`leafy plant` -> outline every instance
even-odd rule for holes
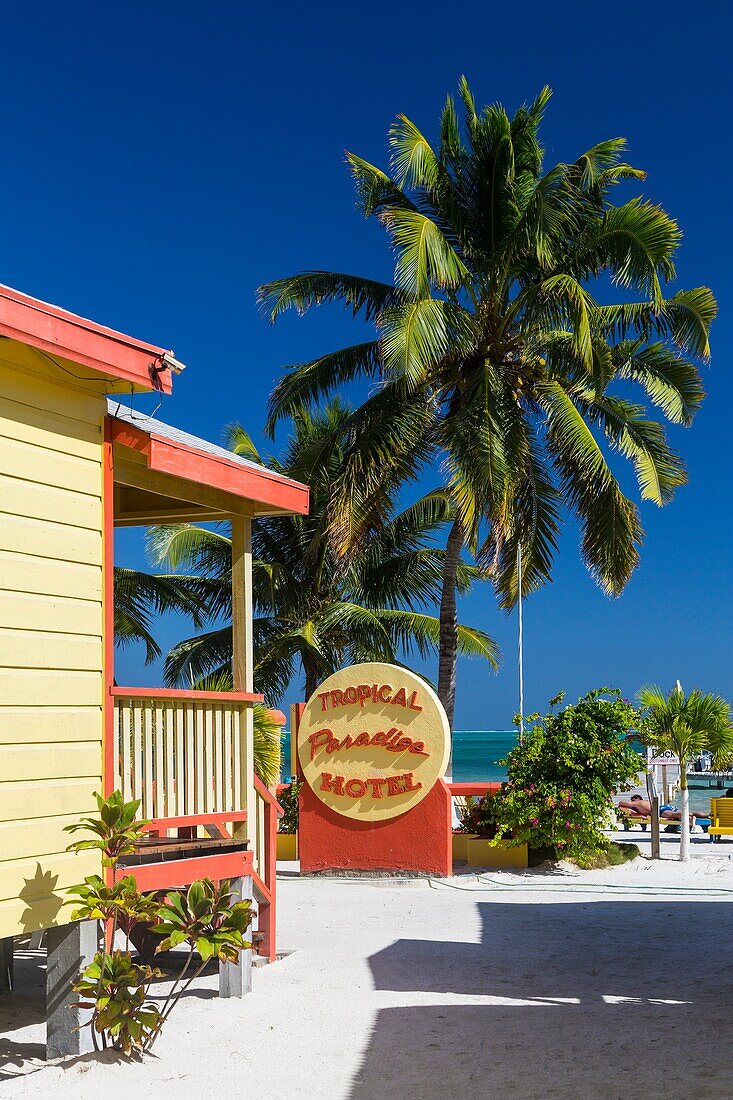
[[[161,1008],[159,1020],[153,1032],[146,1040],[144,1049],[149,1050],[167,1019],[182,996],[213,957],[222,962],[236,963],[241,951],[252,946],[244,937],[253,917],[251,901],[234,901],[229,882],[214,883],[208,879],[201,879],[191,884],[186,892],[171,892],[158,910],[159,919],[153,930],[164,937],[158,948],[159,953],[186,943],[189,949],[188,958]],[[190,970],[196,953],[200,959],[200,966]]]
[[[74,990],[89,999],[77,1002],[78,1007],[93,1008],[92,1026],[95,1034],[99,1034],[105,1047],[108,1040],[112,1046],[129,1056],[132,1052],[142,1052],[154,1038],[162,1023],[161,1012],[155,1004],[146,999],[148,986],[154,977],[162,977],[161,971],[133,963],[130,952],[115,950],[110,953],[99,952],[74,985]]]
[[[92,1009],[91,1026],[95,1049],[110,1045],[128,1055],[147,1053],[179,999],[212,958],[235,964],[241,951],[252,946],[243,937],[253,918],[250,901],[234,901],[229,882],[216,885],[208,878],[192,883],[186,892],[140,893],[133,875],[109,884],[96,874],[68,890],[78,903],[71,918],[105,921],[104,945],[72,987],[85,998],[78,1006]],[[65,829],[69,832],[85,831],[93,834],[94,839],[74,841],[67,850],[100,849],[104,865],[114,869],[121,857],[132,852],[146,823],[134,820],[139,801],[125,803],[119,790],[105,798],[95,794],[100,813],[99,818],[87,817]],[[115,930],[121,926],[129,942],[131,927],[144,921],[160,938],[156,953],[187,943],[189,953],[160,1010],[148,997],[150,982],[164,976],[159,969],[134,963],[130,951],[114,950]],[[191,969],[195,954],[199,955],[200,965]]]
[[[670,750],[676,754],[680,763],[681,826],[680,833],[680,861],[689,860],[689,797],[687,781],[687,766],[689,761],[705,750],[712,752],[714,768],[727,768],[733,758],[733,730],[730,706],[720,695],[693,690],[687,696],[678,682],[675,688],[666,696],[659,687],[652,685],[643,687],[637,695],[644,712],[640,735],[645,742],[661,750]]]
[[[283,817],[279,820],[279,832],[286,834],[297,834],[299,823],[299,797],[303,784],[294,780],[279,793],[278,800],[284,811]]]
[[[106,798],[95,792],[94,796],[99,810],[99,818],[85,817],[79,822],[65,827],[65,831],[72,833],[82,831],[94,834],[95,839],[79,841],[69,845],[68,851],[79,851],[87,849],[97,849],[101,851],[103,866],[113,867],[122,856],[133,853],[137,842],[149,822],[143,820],[138,821],[135,816],[140,804],[140,799],[125,803],[121,792],[116,791]]]
[[[503,762],[508,770],[508,779],[495,798],[497,830],[503,833],[511,832],[515,842],[528,842],[531,848],[548,848],[557,857],[575,857],[606,850],[608,846],[601,830],[610,819],[613,791],[629,789],[634,782],[641,766],[640,759],[629,740],[631,732],[639,727],[639,716],[634,707],[615,690],[602,688],[589,692],[576,703],[542,717],[533,714],[526,720],[533,723],[522,741]],[[551,703],[551,707],[562,702],[564,696],[560,694]]]

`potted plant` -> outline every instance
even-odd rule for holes
[[[281,789],[278,799],[284,811],[283,817],[279,821],[277,840],[277,860],[296,860],[298,856],[297,838],[299,818],[299,797],[302,783],[293,780],[290,784]]]
[[[470,866],[498,868],[503,867],[526,867],[528,862],[528,851],[526,843],[515,844],[498,825],[496,795],[488,794],[478,799],[467,796],[461,818],[461,830],[453,836],[453,859],[465,860]]]

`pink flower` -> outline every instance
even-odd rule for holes
[[[567,821],[565,823],[565,828],[572,828],[572,826],[571,822]]]
[[[539,823],[539,819],[535,817],[536,818],[532,818],[530,822],[533,826],[537,826]]]

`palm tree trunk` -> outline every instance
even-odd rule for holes
[[[680,861],[689,861],[690,855],[689,798],[689,792],[687,784],[686,769],[686,763],[680,756],[680,787],[681,803],[680,808],[681,812],[680,831]]]
[[[318,666],[314,657],[309,652],[303,652],[301,656],[302,663],[305,676],[304,687],[304,701],[307,702],[315,692],[320,680]]]
[[[448,536],[443,567],[440,617],[438,687],[437,692],[447,714],[449,726],[452,735],[454,718],[455,702],[458,626],[456,595],[456,583],[457,571],[464,540],[463,527],[459,520],[454,520]],[[452,775],[452,750],[447,769],[447,775]]]

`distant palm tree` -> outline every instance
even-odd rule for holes
[[[114,570],[114,630],[115,644],[122,649],[137,643],[143,643],[146,653],[146,664],[151,664],[163,655],[151,631],[153,616],[176,612],[191,617],[196,627],[201,626],[206,614],[206,606],[199,595],[187,588],[177,576],[153,575],[129,568],[116,566]]]
[[[686,696],[679,683],[667,696],[655,685],[644,686],[638,693],[639,703],[645,711],[642,732],[644,741],[661,751],[671,751],[678,757],[680,770],[681,818],[680,861],[689,860],[689,795],[686,770],[689,762],[703,751],[708,751],[713,755],[713,768],[727,768],[733,756],[733,729],[729,704],[720,696],[695,690]]]
[[[390,131],[391,163],[389,175],[352,153],[346,154],[365,216],[376,215],[387,231],[396,259],[394,283],[316,269],[265,284],[257,292],[272,321],[290,307],[302,314],[312,306],[337,301],[376,327],[374,338],[290,368],[272,394],[269,426],[357,378],[378,383],[352,419],[351,465],[344,468],[331,499],[330,535],[341,554],[371,533],[371,493],[378,491],[386,472],[408,473],[433,456],[442,456],[454,512],[442,577],[439,694],[452,721],[457,647],[456,580],[462,545],[467,542],[491,575],[503,605],[511,608],[517,597],[517,550],[522,548],[524,594],[549,579],[564,507],[577,517],[582,535],[582,556],[589,570],[610,595],[621,593],[638,561],[643,532],[636,505],[623,493],[601,444],[633,463],[642,498],[664,506],[686,479],[682,460],[668,445],[663,427],[629,396],[630,382],[640,386],[661,415],[674,424],[689,425],[704,396],[696,359],[708,359],[708,332],[718,307],[706,286],[665,296],[664,286],[676,277],[673,258],[681,238],[679,226],[658,206],[637,196],[616,206],[610,196],[617,183],[644,180],[645,174],[622,161],[625,139],[602,140],[573,161],[546,169],[538,132],[551,92],[547,88],[510,118],[500,103],[478,110],[467,83],[461,79],[462,122],[450,95],[441,116],[439,143],[431,144],[414,123],[401,114]],[[620,302],[602,304],[613,286],[623,290]],[[356,498],[349,525],[344,523],[344,502]]]
[[[326,536],[332,487],[338,479],[344,456],[344,438],[351,412],[336,400],[315,415],[303,411],[294,417],[294,430],[282,460],[270,458],[267,465],[281,473],[308,483],[312,494],[309,516],[261,518],[253,524],[254,686],[271,700],[281,699],[294,675],[302,674],[304,696],[307,700],[322,679],[348,663],[369,660],[394,661],[416,649],[422,655],[438,647],[440,621],[425,610],[439,595],[445,554],[433,541],[451,514],[445,494],[431,493],[401,511],[388,513],[368,542],[339,557]],[[231,540],[225,527],[214,530],[186,524],[152,528],[147,539],[153,562],[172,571],[184,569],[177,581],[194,599],[206,605],[211,619],[231,618]],[[168,654],[165,669],[168,683],[205,686],[231,682],[232,632],[228,623],[178,643]],[[481,656],[496,667],[497,647],[484,631],[460,625],[457,642],[462,653]],[[262,461],[245,429],[235,425],[228,430],[229,445],[238,453]],[[457,588],[464,593],[479,574],[475,567],[460,561],[457,570]]]

